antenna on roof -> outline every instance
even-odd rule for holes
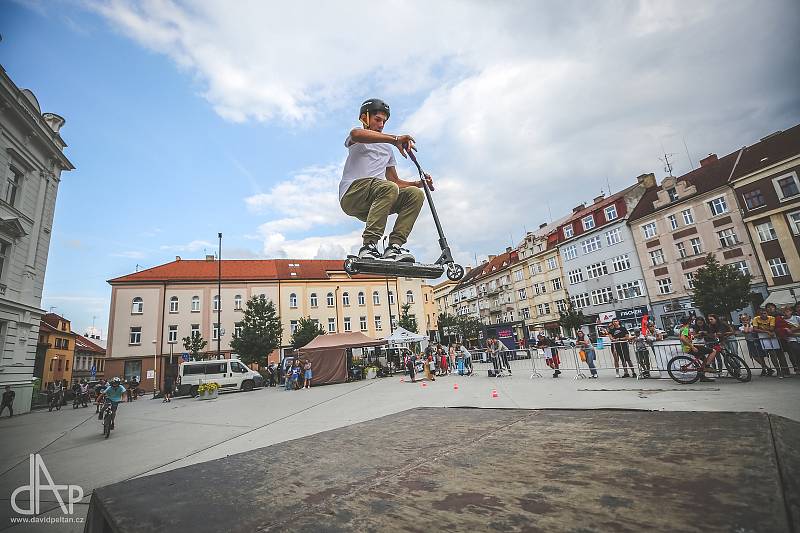
[[[140,265],[137,263],[135,267],[135,272],[138,272],[139,271]]]
[[[548,215],[549,215],[548,222],[551,223],[552,221],[552,213],[550,208],[549,203],[547,203]]]
[[[611,195],[611,191],[610,182],[608,176],[609,175],[605,175],[606,180],[607,184],[608,195],[610,196]]]
[[[663,143],[661,143],[661,147],[664,157],[659,159],[665,164],[664,169],[668,176],[673,176],[673,166],[671,160],[670,162],[670,157],[676,155],[673,153],[666,153],[664,149]]]
[[[682,136],[684,146],[686,153],[688,159],[690,164],[690,168],[693,170],[694,169],[694,165],[691,158],[686,141],[684,136],[683,138]]]

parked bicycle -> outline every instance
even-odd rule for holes
[[[698,381],[703,374],[705,365],[703,359],[690,354],[681,354],[670,359],[667,365],[667,369],[668,373],[672,379],[681,384],[692,384]],[[751,370],[743,359],[724,348],[717,346],[719,350],[719,355],[722,359],[728,375],[736,379],[741,382],[748,382],[752,379],[752,374]]]

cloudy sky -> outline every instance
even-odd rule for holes
[[[360,245],[360,224],[340,213],[336,190],[346,152],[342,141],[357,122],[358,105],[374,95],[390,102],[393,113],[385,131],[412,134],[418,142],[420,161],[437,181],[435,200],[456,258],[466,265],[517,242],[528,231],[602,192],[624,188],[645,171],[664,177],[662,154],[671,152],[676,173],[684,173],[711,151],[721,155],[800,122],[800,4],[795,0],[695,2],[482,1],[286,2],[195,0],[98,1],[52,0],[0,3],[0,62],[19,86],[33,89],[45,110],[67,118],[62,134],[77,170],[62,175],[43,305],[69,317],[78,329],[107,323],[110,292],[107,279],[173,260],[176,255],[195,259],[215,251],[217,231],[224,233],[223,258],[339,258]],[[425,210],[408,244],[421,260],[436,258],[436,235]],[[413,177],[412,165],[398,157],[400,176]]]

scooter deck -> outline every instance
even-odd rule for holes
[[[362,259],[357,257],[349,256],[347,261],[351,267],[345,269],[350,273],[380,274],[413,278],[430,279],[436,279],[442,276],[445,270],[443,265],[378,260]]]

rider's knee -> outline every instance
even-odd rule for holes
[[[387,180],[383,180],[376,183],[377,190],[377,194],[380,196],[388,196],[392,201],[396,200],[399,195],[399,188],[397,184],[393,182]]]

